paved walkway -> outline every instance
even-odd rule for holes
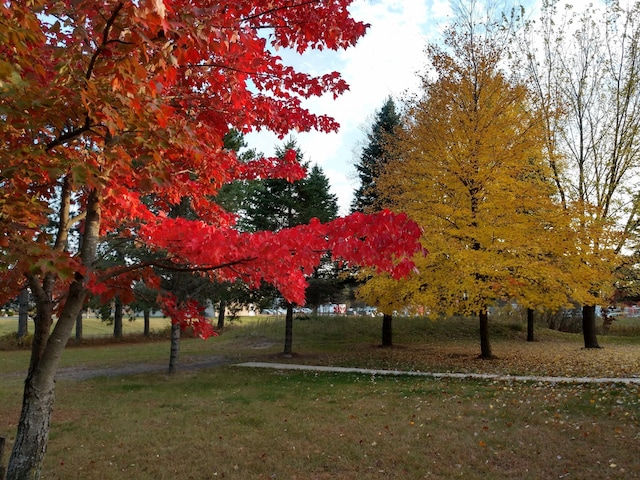
[[[511,381],[557,383],[578,384],[582,383],[601,384],[617,383],[622,384],[640,384],[640,378],[603,378],[581,377],[562,377],[515,375],[484,374],[472,373],[437,373],[413,371],[367,369],[361,368],[335,367],[306,365],[263,362],[245,362],[234,365],[240,367],[265,368],[284,370],[297,370],[323,372],[354,373],[366,375],[409,376],[427,377],[439,379],[444,378],[469,379],[478,379],[513,382]]]

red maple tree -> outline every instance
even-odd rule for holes
[[[277,286],[288,300],[303,303],[305,278],[326,251],[347,262],[372,266],[401,276],[412,268],[411,254],[418,249],[419,228],[404,216],[383,212],[375,216],[356,215],[326,224],[315,222],[286,232],[243,234],[234,229],[234,218],[212,201],[221,186],[235,180],[273,177],[299,179],[304,174],[293,153],[282,160],[269,157],[243,164],[222,142],[231,127],[243,132],[265,128],[282,136],[293,129],[331,131],[339,127],[333,119],[308,112],[301,103],[303,98],[328,94],[337,96],[349,88],[337,72],[315,77],[295,70],[278,56],[278,49],[344,49],[356,43],[368,26],[349,17],[350,0],[235,0],[223,2],[207,0],[8,0],[0,4],[0,199],[1,299],[9,299],[27,283],[37,303],[33,348],[18,430],[7,473],[9,479],[38,478],[46,447],[58,360],[89,292],[102,293],[116,283],[126,291],[136,278],[153,282],[151,265],[139,264],[109,269],[98,268],[101,244],[107,233],[164,253],[164,266],[230,279],[240,278],[252,285],[265,281]],[[176,322],[193,322],[193,304],[178,305],[168,296],[164,306]],[[168,212],[185,197],[189,197],[196,220],[170,218]],[[202,336],[210,332],[203,323]]]

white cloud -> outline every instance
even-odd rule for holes
[[[419,85],[418,73],[424,70],[426,58],[424,52],[428,39],[433,39],[440,31],[439,25],[449,13],[448,0],[356,0],[351,7],[352,16],[371,25],[367,33],[356,46],[341,52],[311,52],[301,57],[283,53],[283,58],[305,72],[319,74],[338,70],[350,86],[350,90],[335,100],[330,96],[308,100],[303,104],[314,113],[327,114],[335,118],[341,125],[339,132],[330,135],[315,132],[295,134],[306,159],[321,166],[329,179],[334,193],[338,195],[341,214],[347,213],[356,184],[353,176],[354,150],[363,143],[364,135],[361,127],[370,121],[389,95],[397,98],[407,91],[416,91]],[[248,134],[247,139],[249,146],[268,155],[272,155],[274,146],[282,143],[274,136],[266,132]]]

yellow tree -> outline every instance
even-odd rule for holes
[[[556,191],[543,156],[543,139],[539,114],[532,110],[527,88],[506,74],[502,67],[504,45],[488,35],[477,35],[475,28],[455,25],[445,33],[445,47],[431,45],[427,51],[436,78],[423,80],[423,95],[410,104],[403,130],[394,146],[397,160],[389,164],[379,183],[390,207],[408,213],[423,229],[423,244],[430,254],[415,259],[420,272],[396,287],[385,288],[394,295],[433,314],[460,314],[479,317],[482,357],[492,357],[488,325],[488,310],[498,299],[519,298],[527,307],[541,305],[557,307],[568,303],[571,294],[582,299],[588,294],[580,281],[589,265],[582,260],[571,223],[555,201]],[[376,278],[363,291],[365,296],[381,291],[379,285],[389,282],[388,278]]]

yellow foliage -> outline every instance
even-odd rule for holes
[[[430,255],[415,258],[419,273],[399,283],[385,277],[374,277],[361,291],[361,297],[384,308],[424,307],[431,313],[475,315],[500,299],[514,298],[527,307],[556,309],[572,301],[591,302],[599,288],[593,287],[607,277],[602,246],[588,240],[602,235],[585,236],[585,228],[594,229],[603,227],[587,222],[559,203],[544,154],[543,122],[532,106],[525,86],[507,78],[499,69],[500,55],[487,43],[478,44],[466,39],[467,43],[457,44],[455,57],[436,47],[430,47],[429,54],[438,78],[423,83],[423,96],[409,106],[402,131],[393,146],[393,158],[378,182],[380,193],[390,208],[405,212],[423,228],[423,243]]]

